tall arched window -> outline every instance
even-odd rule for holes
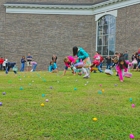
[[[110,56],[114,55],[115,51],[115,46],[116,30],[116,20],[115,16],[111,15],[106,15],[102,17],[97,21],[97,50],[100,54],[104,56],[104,57],[109,55]]]

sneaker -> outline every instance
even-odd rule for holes
[[[90,75],[86,74],[82,77],[84,78],[89,76]]]
[[[87,79],[90,77],[88,76],[82,78]]]

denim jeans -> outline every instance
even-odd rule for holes
[[[107,64],[106,69],[112,69],[110,67],[112,66],[111,62],[110,64]]]
[[[0,64],[0,70],[2,70],[2,64]]]
[[[103,72],[103,70],[101,68],[102,64],[99,64],[97,67],[99,71],[99,72]]]
[[[34,72],[36,70],[37,64],[33,64],[32,69]]]
[[[21,63],[21,66],[20,71],[24,71],[25,63]]]

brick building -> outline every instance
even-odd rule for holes
[[[81,46],[89,53],[92,58],[96,50],[100,52],[103,56],[110,55],[114,55],[114,51],[123,52],[126,50],[129,52],[129,56],[140,47],[139,44],[140,28],[140,0],[1,0],[0,3],[0,55],[7,58],[11,61],[15,61],[20,65],[20,60],[23,55],[27,56],[28,52],[32,54],[34,60],[38,62],[38,69],[46,70],[47,66],[48,66],[51,59],[52,54],[56,54],[58,57],[58,66],[61,70],[63,67],[63,58],[68,55],[72,55],[72,47],[76,45]]]

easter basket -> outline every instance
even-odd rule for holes
[[[18,69],[15,65],[13,68],[13,71],[18,71]]]
[[[78,68],[76,69],[80,69],[84,66],[83,62],[79,62],[75,64],[74,67]]]
[[[124,72],[124,77],[128,78],[132,77],[132,73],[128,72]]]
[[[137,64],[137,60],[133,60],[132,63],[132,64],[136,65],[134,64]]]
[[[109,75],[113,75],[113,71],[109,69],[105,69],[105,74]]]
[[[97,71],[98,70],[97,67],[91,67],[91,73],[93,71]]]

